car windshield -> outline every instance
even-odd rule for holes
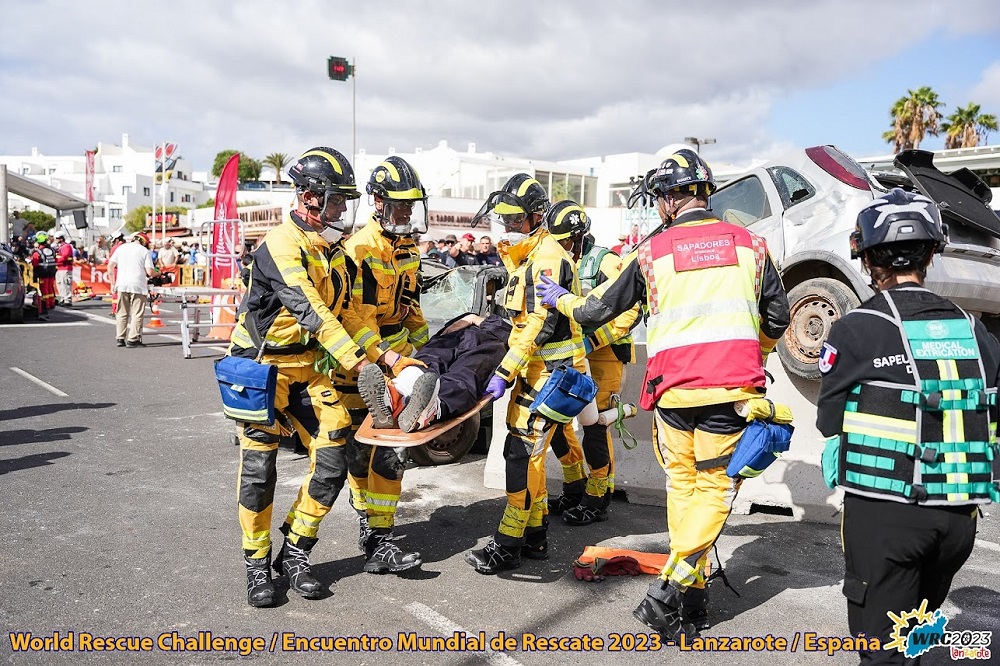
[[[462,267],[444,272],[437,277],[424,277],[425,287],[420,299],[421,308],[432,335],[449,321],[472,310],[472,305],[479,267]]]

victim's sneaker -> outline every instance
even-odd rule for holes
[[[398,417],[399,428],[405,432],[412,432],[425,427],[438,417],[438,395],[440,384],[438,376],[431,372],[425,372],[414,382],[412,391],[408,400]]]
[[[379,367],[375,364],[368,364],[360,371],[358,379],[359,392],[372,416],[374,428],[380,429],[397,428],[396,417],[402,410],[402,399],[400,395],[386,378]]]

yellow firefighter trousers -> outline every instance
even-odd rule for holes
[[[348,482],[351,494],[351,504],[356,511],[366,513],[371,528],[393,528],[396,509],[400,496],[405,466],[393,448],[367,445],[357,442],[352,435],[347,443],[348,473]],[[353,431],[357,430],[369,412],[358,390],[356,373],[341,371],[335,372],[334,383],[350,415]],[[405,356],[413,356],[414,346],[405,340],[393,346],[392,350]]]
[[[279,366],[275,406],[291,423],[309,452],[310,466],[285,521],[291,543],[309,545],[315,542],[320,522],[329,511],[344,484],[347,472],[345,443],[350,430],[350,418],[327,376],[314,371],[315,352],[291,356],[266,355],[263,362]],[[239,423],[238,430],[241,448],[241,462],[238,481],[239,520],[243,535],[242,543],[246,556],[261,559],[269,553],[271,543],[270,532],[274,495],[277,478],[276,459],[282,427]]]
[[[527,528],[542,528],[548,516],[545,463],[548,445],[557,424],[531,412],[529,408],[536,395],[551,374],[542,362],[533,362],[528,365],[524,374],[517,376],[511,392],[507,415],[508,434],[504,446],[504,458],[506,462],[506,482],[507,504],[499,526],[494,538],[498,544],[510,548],[519,547],[525,543],[524,535]]]
[[[606,493],[614,491],[614,449],[611,434],[607,425],[593,425],[584,427],[583,450],[590,472],[586,487],[586,494],[595,497],[603,497]],[[588,357],[592,377],[599,388],[595,401],[599,412],[612,408],[612,396],[621,394],[624,372],[624,365],[615,355],[611,346],[605,346],[592,352]]]
[[[720,535],[730,512],[741,481],[728,477],[725,464],[701,470],[696,469],[696,461],[708,461],[732,454],[743,432],[719,434],[698,427],[696,423],[689,423],[690,431],[669,426],[657,408],[654,419],[654,439],[656,456],[667,473],[667,519],[670,542],[669,558],[659,577],[682,587],[704,588],[707,559],[710,550]],[[689,410],[675,410],[675,413]]]

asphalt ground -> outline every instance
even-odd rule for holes
[[[288,594],[280,578],[280,605],[267,610],[247,606],[236,507],[237,448],[231,444],[232,425],[222,417],[211,364],[221,353],[209,346],[195,346],[195,358],[183,360],[179,340],[146,335],[147,348],[116,349],[107,306],[94,302],[55,312],[49,324],[0,325],[0,500],[3,508],[0,566],[0,663],[196,664],[221,662],[284,663],[497,665],[646,663],[737,664],[857,663],[856,653],[807,651],[807,636],[847,637],[846,606],[840,591],[844,566],[837,527],[764,514],[731,517],[717,548],[738,597],[716,581],[712,587],[712,636],[785,638],[785,651],[702,652],[666,647],[650,652],[649,632],[630,615],[652,577],[615,577],[596,584],[575,580],[570,565],[589,543],[666,553],[665,510],[616,498],[608,522],[572,528],[555,518],[550,529],[552,558],[492,577],[478,575],[463,561],[463,552],[486,543],[505,506],[502,493],[482,487],[485,457],[471,455],[456,465],[407,471],[396,532],[424,557],[423,567],[400,576],[364,574],[357,546],[357,523],[343,493],[323,525],[312,559],[316,576],[332,587],[329,596],[313,602]],[[981,521],[976,550],[957,577],[944,608],[951,629],[990,630],[1000,637],[1000,534],[993,505]],[[274,526],[279,525],[308,467],[308,460],[283,449],[279,454]],[[453,637],[456,631],[490,641],[512,639],[515,649],[486,651],[466,640],[457,651],[431,651],[407,644],[408,638]],[[148,639],[148,652],[88,651],[101,637]],[[337,651],[337,644],[297,644],[290,638],[367,637],[371,650]],[[591,638],[590,648],[575,651],[543,649],[532,637]],[[59,638],[49,652],[14,650],[13,639],[25,640],[28,631],[36,638]],[[244,640],[215,650],[205,633]],[[943,647],[927,653],[923,663],[951,663]]]

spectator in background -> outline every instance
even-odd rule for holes
[[[163,247],[159,252],[156,260],[156,264],[161,273],[168,273],[174,276],[172,282],[176,283],[177,266],[179,262],[179,253],[172,238],[168,238],[163,241]]]
[[[449,248],[449,255],[454,261],[456,266],[471,265],[476,265],[477,263],[473,247],[476,238],[470,233],[465,233],[460,240],[455,240]],[[455,239],[453,234],[448,237]]]
[[[628,246],[626,252],[630,251],[636,247],[641,239],[640,228],[639,224],[635,223],[631,226],[631,231],[625,241]]]
[[[481,236],[478,248],[476,252],[476,256],[477,264],[482,265],[501,265],[501,261],[499,256],[490,236]]]
[[[37,233],[33,222],[21,217],[20,211],[15,210],[10,221],[10,228],[13,233],[20,234],[23,240],[27,243],[33,241],[34,237]]]
[[[87,259],[91,264],[100,265],[107,263],[109,256],[109,249],[104,235],[98,237],[92,245],[88,248],[87,255]]]
[[[447,234],[444,239],[438,241],[438,249],[442,255],[442,262],[449,268],[454,268],[457,264],[452,252],[453,248],[457,254],[456,246],[458,241],[456,236],[453,234]]]
[[[74,261],[81,261],[86,258],[85,253],[78,248],[76,240],[72,240],[68,242],[72,248]]]
[[[56,255],[56,296],[58,305],[72,307],[72,282],[75,248],[71,243],[66,242],[66,233],[61,230],[57,230],[50,235],[60,243],[55,247]]]
[[[116,346],[133,348],[144,346],[141,340],[143,321],[149,294],[148,279],[156,273],[149,248],[149,238],[143,233],[136,233],[132,242],[118,247],[109,259],[109,268],[115,278],[112,284],[112,295],[117,298],[116,319]]]
[[[628,235],[624,233],[620,233],[618,239],[618,243],[610,248],[612,252],[613,252],[621,257],[626,254],[628,250],[627,241]]]

